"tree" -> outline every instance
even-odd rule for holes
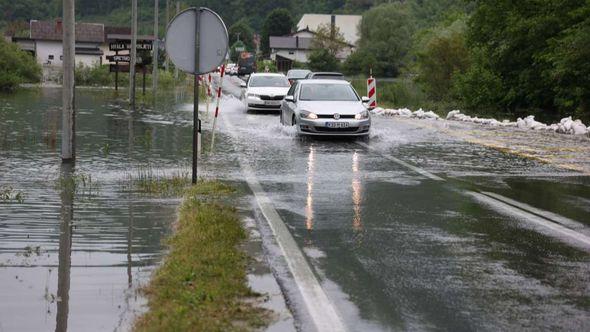
[[[435,101],[441,101],[448,98],[452,87],[453,77],[457,74],[463,73],[469,68],[469,51],[465,42],[465,35],[466,25],[464,19],[459,19],[448,26],[440,25],[432,29],[424,35],[423,39],[420,44],[416,59],[417,69],[417,80],[422,86],[431,99]]]
[[[337,56],[347,45],[346,41],[343,35],[340,31],[338,27],[334,27],[334,32],[330,24],[320,24],[316,30],[313,38],[311,44],[311,49],[325,49],[329,51],[333,56]]]
[[[41,67],[29,53],[23,51],[15,44],[7,42],[2,38],[0,38],[0,90],[9,91],[14,90],[20,83],[29,82],[39,82],[41,75]]]
[[[261,46],[263,54],[267,55],[270,54],[269,39],[270,36],[281,36],[286,35],[291,33],[294,26],[293,20],[291,14],[287,9],[282,8],[280,9],[276,9],[270,12],[266,18],[263,26],[261,39]]]
[[[253,39],[254,33],[252,29],[249,25],[246,19],[241,19],[235,23],[228,29],[229,41],[229,45],[233,45],[238,39],[238,33],[239,35],[239,40],[243,42],[245,46],[248,51],[253,51],[255,47]]]
[[[519,1],[499,0],[493,2],[477,0],[477,7],[469,21],[468,38],[470,48],[482,51],[482,56],[478,58],[487,63],[474,63],[479,68],[485,68],[495,77],[500,78],[502,90],[498,92],[499,107],[515,111],[527,112],[532,109],[540,109],[556,117],[559,113],[559,108],[568,105],[572,106],[584,104],[583,97],[588,88],[582,77],[587,77],[588,73],[573,74],[581,69],[587,70],[587,66],[577,67],[580,63],[577,59],[584,59],[588,48],[584,48],[584,31],[582,27],[590,12],[590,2],[574,0],[523,0]],[[568,93],[573,89],[577,89],[580,93]]]
[[[363,15],[363,19],[360,26],[360,32],[361,36],[359,47],[363,51],[374,55],[375,61],[371,66],[375,75],[393,77],[398,76],[405,65],[405,58],[411,46],[412,34],[414,30],[412,20],[407,7],[405,4],[396,3],[392,4],[383,4],[372,8]]]
[[[308,65],[310,70],[315,71],[338,71],[339,67],[339,62],[337,58],[326,49],[313,49],[310,53],[308,57]]]

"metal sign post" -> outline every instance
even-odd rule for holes
[[[198,149],[199,140],[199,136],[201,129],[198,113],[199,93],[198,89],[199,85],[198,74],[198,68],[200,68],[199,57],[200,59],[200,21],[201,11],[196,9],[195,24],[195,31],[194,42],[195,54],[194,59],[195,63],[194,66],[195,70],[194,79],[194,101],[193,124],[193,141],[192,180],[192,184],[196,184],[197,180]]]
[[[187,9],[177,14],[167,26],[165,45],[170,59],[178,69],[194,75],[194,98],[193,131],[192,181],[194,185],[197,180],[197,171],[199,138],[201,127],[198,115],[199,91],[199,84],[198,75],[213,71],[222,64],[228,51],[228,34],[223,20],[214,12],[207,8],[202,7]],[[195,44],[185,42],[192,39]]]

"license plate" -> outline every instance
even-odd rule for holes
[[[326,122],[326,127],[331,128],[347,128],[349,127],[349,123],[347,122]]]
[[[264,104],[267,105],[280,105],[280,101],[264,101]]]

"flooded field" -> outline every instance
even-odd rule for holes
[[[31,89],[0,98],[0,192],[0,203],[0,331],[82,330],[87,331],[126,330],[143,302],[137,291],[148,279],[150,272],[162,257],[164,248],[162,241],[170,231],[176,215],[177,199],[150,196],[135,192],[129,181],[141,175],[179,174],[186,173],[191,149],[190,110],[182,109],[183,92],[165,94],[156,104],[142,107],[133,112],[126,109],[125,92],[118,96],[112,91],[77,90],[77,160],[74,166],[61,166],[59,141],[61,89]]]

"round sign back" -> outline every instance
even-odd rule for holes
[[[183,11],[176,15],[169,24],[166,32],[165,45],[168,55],[172,62],[181,70],[193,74],[201,74],[211,72],[221,65],[226,58],[228,50],[228,33],[225,25],[221,18],[214,12],[207,8],[202,7],[200,8],[190,8]],[[195,39],[197,18],[199,23],[199,68],[195,71],[195,56],[196,50]]]

